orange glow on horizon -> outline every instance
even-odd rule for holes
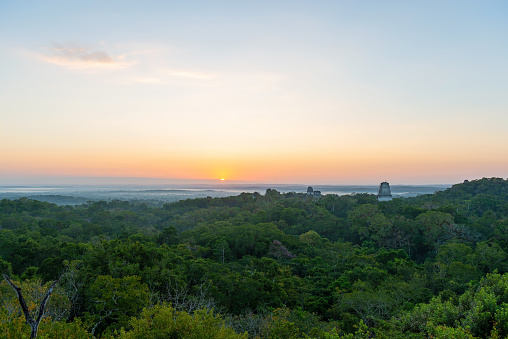
[[[433,152],[422,150],[387,151],[348,148],[340,149],[324,148],[318,151],[303,153],[286,151],[231,153],[224,152],[215,156],[211,153],[174,153],[157,150],[126,149],[116,150],[111,149],[89,151],[71,150],[51,152],[34,149],[23,152],[7,152],[0,162],[0,175],[21,175],[95,177],[132,177],[182,179],[202,179],[226,181],[244,181],[272,183],[320,183],[327,182],[331,184],[376,182],[386,180],[393,182],[406,183],[427,181],[435,183],[439,181],[450,183],[472,177],[504,176],[502,170],[508,166],[508,159],[493,154],[472,152],[468,154],[457,152],[452,155],[448,152],[437,150]]]

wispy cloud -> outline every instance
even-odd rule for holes
[[[108,45],[103,41],[95,48],[90,48],[77,44],[56,44],[48,48],[45,52],[35,55],[40,59],[46,62],[73,70],[96,73],[101,71],[121,69],[125,71],[115,75],[109,74],[107,81],[128,84],[153,84],[162,85],[169,84],[186,86],[199,84],[203,84],[208,80],[217,79],[215,74],[187,68],[181,68],[169,66],[175,62],[168,58],[168,48],[130,45]],[[122,52],[111,53],[110,50]]]
[[[45,54],[40,55],[41,59],[47,62],[72,69],[81,70],[121,69],[135,65],[136,61],[127,61],[123,55],[111,55],[103,51],[93,50],[82,47],[66,45],[55,45]]]

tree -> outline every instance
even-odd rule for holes
[[[416,219],[417,222],[424,241],[424,244],[428,246],[432,246],[437,250],[438,246],[444,242],[448,238],[447,231],[453,223],[453,218],[451,214],[440,212],[433,211],[429,211],[419,215]]]
[[[120,278],[114,278],[108,275],[99,275],[90,287],[90,296],[93,301],[92,307],[87,317],[94,323],[92,330],[92,334],[96,334],[97,330],[101,332],[110,325],[112,329],[127,325],[130,318],[138,313],[149,302],[149,294],[148,287],[144,284],[140,282],[140,277],[136,276],[128,276]]]
[[[352,224],[352,229],[356,230],[362,240],[370,240],[375,242],[380,246],[386,246],[392,234],[393,225],[392,221],[385,216],[379,209],[378,206],[370,204],[365,204],[356,207],[349,212],[348,217]]]
[[[35,319],[31,317],[28,307],[22,294],[21,288],[16,285],[7,275],[3,274],[4,279],[6,280],[9,285],[13,288],[17,295],[23,312],[25,316],[26,322],[31,326],[31,332],[30,339],[37,337],[38,328],[40,323],[43,318],[45,309],[50,296],[57,284],[58,280],[53,282],[40,304],[37,314],[37,318]]]
[[[213,311],[203,309],[195,311],[193,315],[183,311],[178,311],[169,305],[165,304],[143,309],[139,318],[133,318],[128,322],[132,330],[128,331],[121,329],[119,339],[140,338],[160,339],[173,338],[181,338],[200,339],[204,338],[217,339],[247,339],[247,334],[237,334],[230,328],[225,326],[224,322],[220,316],[213,314]]]

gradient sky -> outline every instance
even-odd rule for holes
[[[375,184],[385,180],[395,184],[455,183],[468,179],[508,176],[508,2],[504,1],[214,1],[0,1],[0,179],[57,176],[138,177],[235,180],[282,183]]]

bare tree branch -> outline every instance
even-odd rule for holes
[[[27,323],[31,325],[34,321],[32,317],[30,315],[29,310],[27,306],[21,291],[21,288],[14,284],[6,274],[3,274],[4,279],[6,280],[9,285],[13,288],[17,295]]]
[[[21,291],[21,288],[14,284],[9,277],[5,274],[2,275],[7,282],[15,291],[17,295],[27,323],[31,326],[31,334],[30,339],[33,339],[37,337],[37,333],[39,324],[43,317],[46,305],[49,298],[54,289],[58,283],[59,280],[54,281],[47,292],[42,301],[39,308],[37,320],[34,320],[31,316]]]
[[[38,323],[42,320],[47,302],[57,284],[58,284],[59,280],[57,280],[52,283],[52,284],[41,302],[39,309],[38,315],[37,322]]]

